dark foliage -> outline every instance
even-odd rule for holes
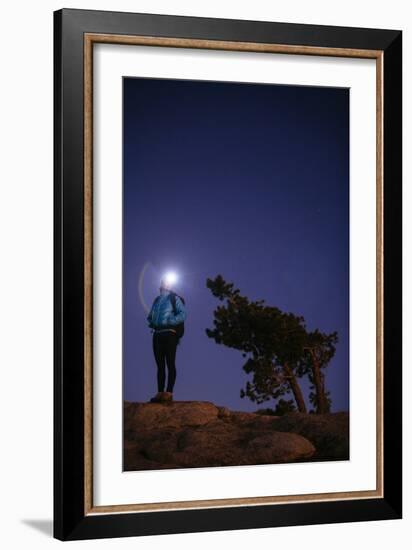
[[[330,411],[331,400],[324,384],[324,371],[334,354],[338,333],[324,334],[318,331],[307,332],[304,317],[281,311],[278,307],[266,305],[264,300],[252,301],[241,295],[239,289],[235,288],[233,283],[227,283],[220,274],[214,279],[207,279],[206,284],[216,298],[224,304],[218,305],[214,313],[214,327],[206,330],[207,335],[217,343],[241,351],[244,358],[243,370],[252,377],[240,394],[259,404],[272,399],[277,400],[283,396],[292,393],[299,412],[307,412],[303,395],[297,379],[307,374],[311,383],[311,393],[308,399],[319,413]],[[291,400],[286,401],[282,399],[278,404],[279,410],[291,409],[293,404]]]

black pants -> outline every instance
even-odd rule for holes
[[[168,374],[167,392],[173,392],[173,390],[176,378],[176,368],[175,363],[176,351],[178,339],[176,333],[170,331],[158,333],[154,331],[153,338],[153,350],[157,366],[157,377],[158,391],[163,392],[164,390],[166,374],[165,364],[167,364]]]

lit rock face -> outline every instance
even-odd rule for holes
[[[324,429],[323,437],[319,436],[319,427],[311,431],[309,423],[319,419],[311,418],[321,415],[303,415],[309,419],[305,426],[302,418],[298,421],[296,415],[288,415],[290,426],[285,421],[286,417],[280,417],[229,410],[204,401],[191,401],[177,402],[167,403],[142,403],[124,402],[124,471],[155,469],[270,464],[307,461],[318,455],[315,445],[309,436],[314,433],[319,441],[327,441],[327,435]],[[329,420],[329,430],[334,426],[333,420]],[[335,437],[340,429],[335,429]],[[333,417],[333,414],[321,416]],[[335,457],[323,457],[329,459]]]

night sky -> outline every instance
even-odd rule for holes
[[[275,405],[274,400],[258,405],[239,395],[248,377],[242,370],[244,359],[239,351],[218,345],[206,336],[205,329],[213,326],[213,311],[219,303],[206,286],[206,279],[220,274],[253,300],[260,299],[283,310],[304,316],[309,330],[337,331],[339,338],[336,354],[326,371],[326,388],[331,390],[332,411],[349,410],[349,89],[335,88],[154,79],[124,78],[124,133],[123,336],[124,399],[147,402],[157,391],[155,363],[152,352],[152,339],[139,293],[139,277],[144,300],[149,307],[157,294],[161,275],[168,270],[177,271],[180,279],[175,290],[185,298],[188,313],[184,336],[177,352],[177,375],[174,393],[174,400],[204,400],[236,410],[250,411]],[[309,408],[307,379],[299,379]]]

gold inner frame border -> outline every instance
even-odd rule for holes
[[[84,33],[84,241],[84,481],[84,515],[158,511],[277,504],[379,498],[383,498],[383,354],[383,141],[383,92],[384,58],[383,51],[342,48],[334,48],[247,42],[219,41],[212,40],[90,33]],[[376,328],[376,490],[259,497],[248,497],[221,499],[94,506],[93,501],[93,295],[93,47],[94,43],[120,44],[131,45],[252,52],[376,59]]]

